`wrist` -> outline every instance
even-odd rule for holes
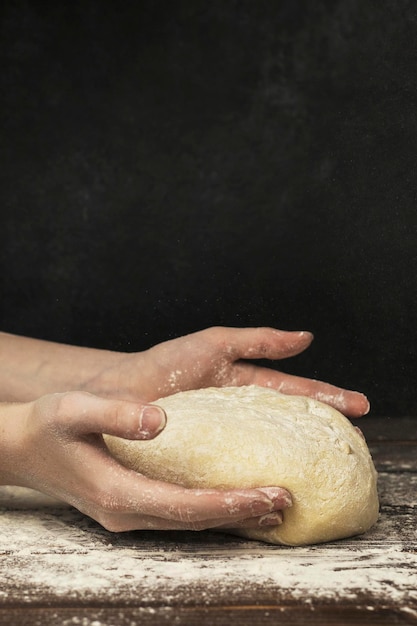
[[[107,387],[115,387],[119,384],[117,380],[118,363],[127,355],[111,351],[60,344],[52,342],[0,333],[0,401],[29,401],[50,393],[74,390],[83,390],[95,393],[100,393]]]
[[[0,403],[0,485],[22,485],[19,475],[18,470],[22,465],[25,456],[24,443],[23,445],[25,428],[24,422],[27,414],[27,404],[23,403]]]
[[[130,369],[128,365],[131,355],[124,353],[103,350],[91,349],[84,349],[82,357],[82,367],[77,376],[73,381],[72,389],[86,391],[93,394],[104,397],[109,396],[130,395],[129,377],[121,373]]]
[[[139,401],[151,402],[166,394],[166,379],[168,375],[155,361],[149,349],[143,352],[121,353],[114,352],[102,353],[99,357],[96,367],[92,368],[96,374],[84,382],[84,386],[78,388],[102,397],[117,398],[134,402]]]

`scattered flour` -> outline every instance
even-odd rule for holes
[[[208,603],[215,597],[220,601],[230,601],[244,597],[247,589],[276,600],[330,601],[339,598],[355,602],[374,600],[398,602],[414,611],[417,607],[417,535],[412,543],[403,541],[404,525],[383,511],[379,522],[375,528],[362,537],[323,545],[298,548],[274,546],[213,533],[176,533],[139,532],[113,535],[65,505],[28,493],[27,500],[16,498],[12,510],[4,506],[8,488],[0,488],[0,607],[15,599],[29,603],[41,593],[61,597],[91,600],[103,599],[129,602],[140,599],[141,606],[152,605],[164,598],[167,606],[178,601]],[[37,496],[41,501],[42,514],[37,508]]]

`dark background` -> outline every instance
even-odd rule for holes
[[[72,343],[122,350],[144,349],[157,342],[213,325],[267,325],[290,329],[312,329],[316,342],[306,354],[280,365],[284,370],[363,390],[370,397],[374,414],[416,414],[415,389],[417,350],[416,298],[417,278],[417,3],[403,0],[255,0],[173,0],[122,2],[86,0],[79,2],[5,2],[1,10],[0,81],[2,103],[1,162],[0,327],[6,331]]]

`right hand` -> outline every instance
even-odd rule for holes
[[[121,465],[109,454],[101,433],[132,439],[153,439],[165,427],[166,417],[163,410],[145,403],[106,399],[84,392],[67,392],[44,396],[33,402],[0,405],[0,484],[17,485],[32,488],[69,503],[98,522],[108,530],[117,532],[144,529],[169,529],[198,530],[212,528],[241,528],[273,526],[282,523],[282,510],[291,505],[291,496],[286,490],[279,487],[228,490],[202,489],[187,489],[180,486],[150,479]]]

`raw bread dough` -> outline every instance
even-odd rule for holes
[[[366,443],[347,418],[329,406],[309,398],[284,395],[274,390],[255,386],[214,388],[181,392],[154,402],[166,410],[168,421],[165,430],[152,441],[130,441],[105,435],[105,440],[112,454],[125,465],[152,478],[196,488],[251,488],[263,486],[280,486],[290,490],[294,506],[284,511],[282,525],[271,528],[239,530],[238,534],[251,538],[279,544],[300,545],[324,542],[363,533],[374,524],[378,516],[377,475]]]

